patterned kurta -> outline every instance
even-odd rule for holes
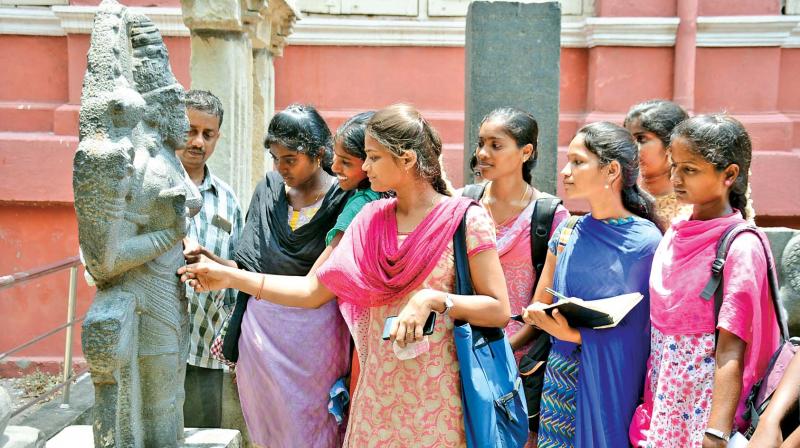
[[[460,383],[457,358],[452,334],[453,322],[449,317],[438,315],[433,335],[428,336],[429,349],[414,359],[400,361],[393,351],[392,343],[381,339],[385,318],[399,314],[408,300],[403,300],[391,305],[369,308],[349,306],[342,308],[353,334],[361,365],[361,372],[351,406],[350,419],[345,445],[349,447],[463,447],[466,443],[460,394]],[[467,250],[470,255],[495,247],[494,225],[485,211],[472,206],[467,213]],[[455,272],[452,241],[445,250],[433,271],[420,287],[454,292]],[[400,234],[398,238],[399,245],[408,235]]]
[[[659,227],[663,232],[671,225],[672,221],[678,218],[688,219],[691,215],[693,210],[693,205],[689,204],[683,204],[678,201],[675,193],[671,192],[667,194],[659,196],[654,196],[655,208],[654,212],[658,220]]]
[[[535,206],[534,200],[519,214],[509,218],[504,222],[496,226],[497,241],[498,251],[508,290],[511,314],[521,314],[530,303],[534,292],[533,288],[536,281],[536,274],[532,260],[530,235],[532,214]],[[552,225],[548,236],[548,240],[560,223],[569,216],[569,212],[563,206],[559,206],[554,215]],[[522,329],[524,324],[511,319],[505,329],[506,333],[509,338]],[[513,352],[518,363],[520,358],[529,351],[533,341]]]
[[[210,173],[206,166],[204,181],[199,187],[203,200],[202,208],[192,219],[187,236],[221,258],[228,259],[232,258],[234,248],[242,230],[243,222],[239,204],[234,193],[230,187],[218,178]],[[214,337],[220,330],[228,315],[236,295],[234,289],[197,293],[192,288],[187,286],[187,293],[189,306],[190,338],[189,364],[203,368],[222,369],[224,365],[210,355],[210,348]]]

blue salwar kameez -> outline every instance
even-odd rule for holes
[[[649,300],[648,280],[654,253],[662,234],[652,222],[637,217],[627,222],[611,224],[595,219],[589,214],[579,220],[562,252],[558,255],[552,288],[565,296],[593,300],[634,292],[642,293],[645,297],[616,327],[608,329],[579,328],[582,339],[581,345],[555,339],[548,359],[543,389],[538,444],[539,448],[619,448],[628,446],[628,429],[634,411],[642,394],[650,343]],[[556,253],[563,222],[550,242],[549,251]]]

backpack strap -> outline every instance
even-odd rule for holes
[[[464,187],[462,192],[462,196],[470,198],[476,201],[480,202],[481,199],[485,191],[486,185],[484,184],[471,184]]]
[[[556,210],[562,202],[560,198],[547,194],[543,194],[536,201],[532,212],[530,232],[531,254],[531,258],[536,275],[533,287],[535,291],[545,263],[547,254],[547,246]]]
[[[561,254],[568,244],[574,229],[580,217],[573,215],[568,220],[566,224],[562,229],[560,233],[557,248],[557,255]]]
[[[720,310],[723,302],[724,284],[723,271],[729,249],[736,237],[743,232],[750,232],[756,235],[764,251],[767,265],[768,281],[774,310],[781,334],[782,342],[789,340],[787,322],[779,292],[780,288],[774,266],[774,261],[757,227],[748,223],[738,223],[728,227],[718,243],[716,257],[711,266],[712,275],[701,293],[701,298],[709,301],[713,295],[715,303],[715,336],[718,342],[719,334],[717,328]]]

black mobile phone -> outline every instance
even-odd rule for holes
[[[423,335],[431,335],[434,330],[436,319],[436,312],[432,311],[429,315],[423,327]],[[382,340],[389,340],[390,336],[390,332],[393,324],[397,317],[398,316],[391,316],[386,318],[382,336]]]

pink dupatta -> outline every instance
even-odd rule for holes
[[[715,258],[717,242],[728,227],[733,224],[745,222],[740,212],[736,211],[726,216],[703,221],[697,220],[676,220],[665,235],[655,254],[650,279],[650,312],[652,325],[665,335],[675,335],[714,332],[714,301],[700,299],[700,294],[711,275],[711,264]]]
[[[468,207],[475,203],[470,198],[449,198],[435,206],[431,211],[399,247],[397,242],[396,199],[384,199],[367,204],[355,218],[344,234],[342,239],[330,257],[316,273],[319,280],[338,297],[340,301],[366,307],[383,306],[403,298],[419,286],[433,270],[453,236]]]

